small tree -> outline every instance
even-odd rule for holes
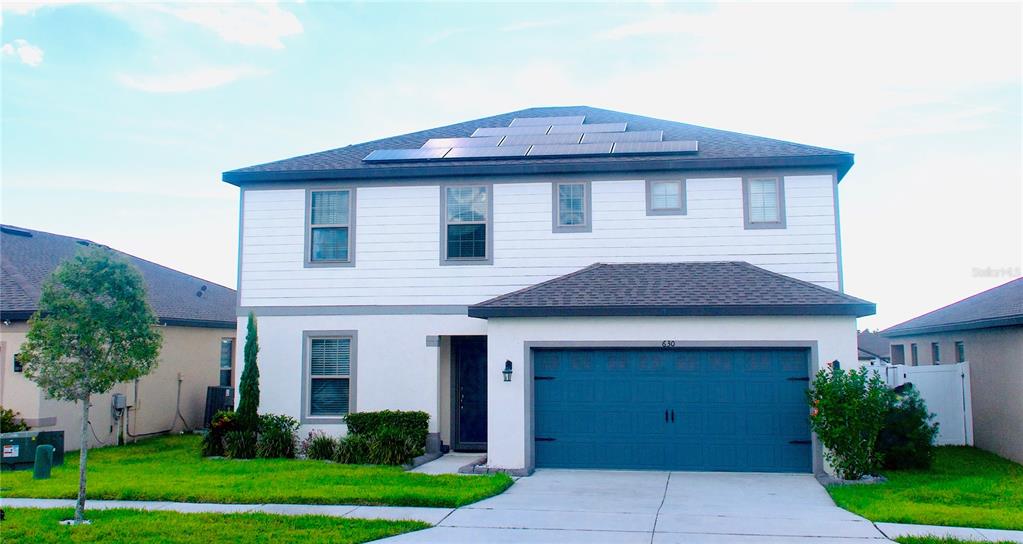
[[[876,473],[882,461],[877,445],[878,435],[885,423],[885,416],[895,397],[877,373],[864,368],[848,372],[838,369],[830,371],[822,370],[817,373],[807,394],[811,405],[811,426],[825,448],[825,457],[842,478],[851,480],[860,479],[863,475]]]
[[[50,398],[81,403],[82,410],[78,499],[74,516],[75,525],[84,521],[90,395],[107,393],[115,384],[136,379],[149,373],[155,366],[162,340],[156,317],[147,302],[144,282],[139,271],[107,249],[93,248],[82,252],[60,265],[43,284],[38,311],[30,318],[27,339],[22,352],[26,359],[24,371]]]
[[[257,355],[259,350],[255,315],[250,311],[248,318],[246,339],[244,349],[244,367],[239,384],[238,427],[244,432],[257,433],[259,424],[258,409],[260,399],[259,380],[259,372],[257,362]]]

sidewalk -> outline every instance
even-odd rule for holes
[[[350,518],[396,520],[418,520],[437,526],[457,509],[451,508],[372,506],[346,505],[260,504],[236,504],[188,503],[161,501],[87,500],[87,509],[132,509],[174,511],[184,513],[260,513],[286,515],[319,515]],[[904,536],[949,536],[967,541],[986,542],[1015,542],[1023,544],[1023,531],[1017,531],[888,523],[873,524],[888,538],[893,539]],[[1,498],[0,507],[25,508],[74,508],[74,499],[45,499]]]
[[[141,501],[95,500],[89,499],[86,504],[86,509],[131,509],[173,511],[184,513],[260,513],[290,515],[318,515],[350,518],[396,520],[417,520],[436,525],[453,512],[454,508],[408,507],[344,505],[263,504],[237,504],[187,503],[163,501]],[[1,498],[0,507],[25,508],[74,508],[76,500],[72,499],[47,499]]]

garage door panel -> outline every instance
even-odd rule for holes
[[[810,471],[809,424],[805,398],[808,370],[808,351],[800,349],[712,348],[690,349],[547,349],[534,351],[535,389],[535,418],[537,467],[558,467],[690,470]]]

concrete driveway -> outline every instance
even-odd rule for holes
[[[521,479],[502,495],[453,511],[437,527],[385,540],[390,543],[617,543],[674,544],[765,543],[862,544],[887,542],[871,522],[835,506],[824,489],[810,474],[781,474],[554,470],[538,470],[533,476]]]

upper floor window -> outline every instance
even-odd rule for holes
[[[309,418],[341,418],[352,409],[353,349],[353,336],[307,336],[306,385],[305,390],[307,391],[305,412]]]
[[[781,177],[752,177],[744,179],[743,193],[745,212],[745,228],[749,229],[770,228],[785,228],[784,201],[784,185]]]
[[[492,262],[492,235],[491,228],[492,205],[489,185],[460,185],[444,187],[442,193],[443,242],[442,251],[442,263],[451,264],[476,264]]]
[[[571,232],[590,231],[591,199],[589,182],[560,182],[554,184],[553,193],[554,198],[553,207],[553,232]]]
[[[663,180],[648,180],[646,188],[647,196],[647,215],[681,215],[686,213],[685,182],[680,179],[665,179]]]
[[[308,204],[307,253],[306,264],[314,266],[350,266],[354,264],[353,232],[354,228],[354,200],[353,191],[349,189],[341,190],[313,190],[309,192]]]
[[[957,363],[966,362],[965,346],[963,341],[956,341],[954,345],[955,349],[955,359]]]
[[[940,364],[940,343],[936,342],[931,343],[932,360],[933,364]]]

